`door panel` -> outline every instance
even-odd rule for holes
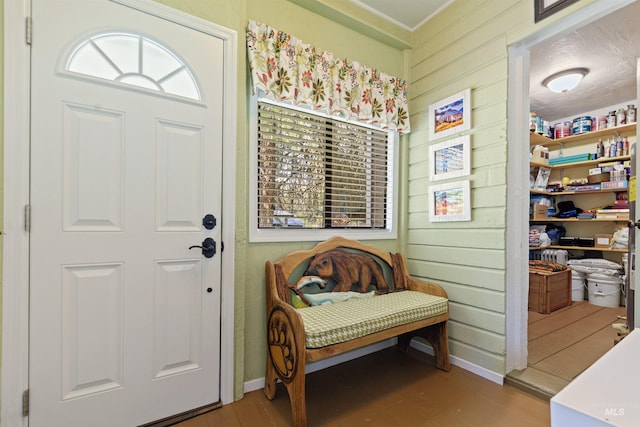
[[[33,0],[31,187],[32,220],[30,250],[30,426],[137,426],[219,401],[220,355],[220,255],[206,259],[197,247],[206,237],[220,241],[221,225],[209,231],[202,226],[202,218],[209,213],[220,219],[221,197],[223,42],[211,36],[107,0]],[[112,55],[112,62],[76,64],[85,75],[67,69],[71,55],[86,48],[88,59],[94,53],[89,46],[101,46],[100,57]],[[119,80],[107,81],[105,77],[118,75],[118,64],[130,64],[141,58],[147,59]],[[121,46],[148,49],[137,54],[113,52]],[[178,96],[191,75],[197,85]],[[111,73],[92,72],[94,66],[108,67],[115,64]],[[171,81],[171,76],[180,76],[176,84],[148,83],[154,81]],[[177,63],[181,72],[170,71]]]
[[[122,263],[109,265],[86,265],[64,266],[63,270],[62,297],[62,310],[64,314],[62,328],[62,400],[69,400],[121,387],[123,383],[123,344],[121,315],[122,311]]]
[[[65,104],[64,108],[63,159],[63,191],[64,231],[122,231],[123,222],[124,192],[122,185],[124,181],[123,159],[124,149],[124,116],[123,112],[106,111],[85,106]]]
[[[158,231],[199,231],[202,226],[203,207],[201,202],[202,182],[202,164],[204,136],[202,128],[179,123],[172,123],[165,121],[159,121],[157,125],[158,144],[157,151],[158,155],[157,164],[157,205]]]
[[[201,306],[202,308],[201,272],[199,261],[190,261],[186,260],[177,262],[171,261],[161,261],[156,264],[155,333],[155,339],[156,369],[153,378],[159,378],[201,368],[201,350],[202,346],[200,328],[202,317]]]

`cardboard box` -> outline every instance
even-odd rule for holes
[[[612,234],[595,234],[594,239],[594,247],[599,248],[609,248],[611,244],[611,240],[613,236]]]
[[[538,204],[533,204],[532,207],[532,219],[546,219],[547,217],[547,211],[548,207],[546,205]]]
[[[597,175],[602,173],[602,168],[598,167],[594,168],[589,169],[588,174],[591,175]]]
[[[572,292],[571,287],[571,270],[569,267],[566,271],[551,273],[536,272],[530,271],[529,278],[528,308],[539,313],[548,314],[556,310],[570,305]]]
[[[535,146],[532,152],[532,162],[540,164],[548,165],[549,163],[549,153],[548,148],[540,146]]]
[[[628,182],[627,180],[623,180],[621,181],[615,181],[603,182],[602,185],[602,189],[621,189],[628,188]]]

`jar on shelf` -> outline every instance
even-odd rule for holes
[[[530,112],[530,124],[529,124],[531,133],[532,132],[535,132],[537,127],[537,114],[534,112]]]
[[[636,109],[635,105],[629,105],[627,108],[627,123],[632,123],[636,122]]]
[[[610,128],[615,127],[616,125],[616,111],[610,111],[607,117],[607,127]]]
[[[543,118],[539,116],[537,116],[536,121],[536,127],[535,132],[541,135],[543,134]]]
[[[607,116],[592,116],[592,121],[591,130],[594,131],[601,130],[607,128]]]
[[[603,158],[604,156],[604,146],[601,138],[600,138],[596,147],[596,158]]]
[[[617,110],[616,117],[616,121],[617,125],[621,125],[626,124],[626,110],[622,107],[621,107]]]

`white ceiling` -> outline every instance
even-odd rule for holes
[[[637,60],[640,56],[640,2],[636,2],[568,34],[538,44],[531,49],[530,82],[530,99],[531,110],[550,120],[555,120],[585,114],[589,115],[591,111],[637,99],[637,79],[636,74]],[[577,88],[567,93],[553,94],[540,83],[549,75],[562,70],[577,67],[584,67],[591,70]]]
[[[531,111],[551,121],[589,113],[590,111],[636,99],[636,74],[637,60],[640,56],[640,0],[577,30],[538,44],[531,49],[530,74],[531,79],[530,90]],[[415,30],[455,0],[349,0],[371,11],[408,30]],[[542,80],[549,75],[562,70],[579,67],[587,67],[590,71],[577,89],[563,94],[554,94],[541,85]]]
[[[350,1],[386,19],[407,30],[412,31],[421,25],[434,15],[454,1],[455,0],[352,0]]]

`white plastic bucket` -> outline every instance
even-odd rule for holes
[[[572,301],[583,301],[585,298],[585,273],[576,271],[577,270],[572,270]]]
[[[589,303],[600,306],[607,307],[620,307],[620,294],[622,281],[619,276],[609,276],[597,273],[591,273],[586,276],[588,285],[588,297]]]

